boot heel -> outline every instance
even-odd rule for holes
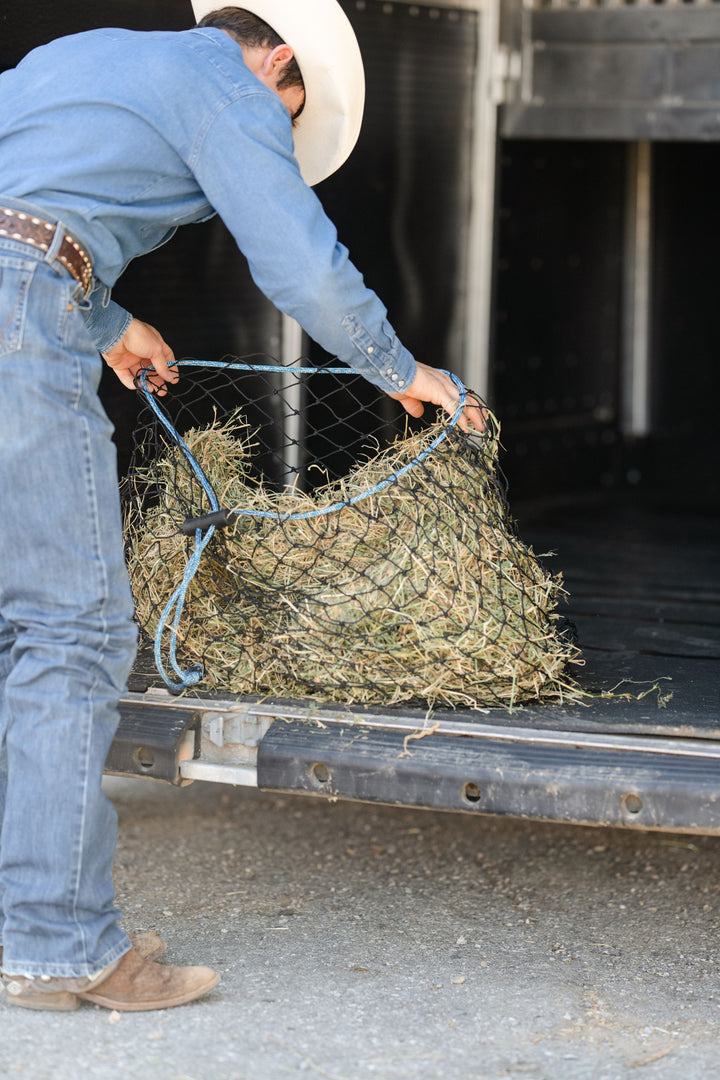
[[[80,1002],[76,994],[69,991],[32,992],[28,990],[23,990],[15,995],[7,986],[6,999],[9,1005],[35,1010],[60,1011],[73,1011],[79,1007]]]

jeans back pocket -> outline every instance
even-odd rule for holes
[[[37,264],[36,260],[24,260],[20,258],[0,257],[0,357],[16,351],[22,346],[30,284]]]

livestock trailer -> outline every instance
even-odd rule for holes
[[[589,694],[581,703],[431,712],[421,708],[353,708],[298,699],[271,700],[202,690],[170,693],[144,650],[121,704],[121,722],[106,771],[182,784],[202,780],[329,797],[575,823],[720,833],[720,463],[716,245],[720,232],[720,8],[719,0],[604,0],[341,0],[360,41],[367,73],[367,102],[361,138],[349,162],[317,191],[367,281],[383,298],[400,336],[420,359],[452,369],[489,401],[502,423],[503,465],[520,534],[562,571],[584,661],[580,682]],[[216,219],[180,232],[170,244],[130,267],[114,291],[119,302],[160,329],[179,355],[214,358],[263,352],[288,365],[302,355],[321,366],[329,358],[261,296],[224,225]],[[189,0],[105,0],[95,5],[28,0],[0,15],[0,67],[12,67],[28,49],[58,35],[99,26],[184,29],[191,23]],[[108,375],[101,390],[115,425],[121,481],[139,402]]]

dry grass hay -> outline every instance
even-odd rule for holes
[[[549,573],[516,534],[497,473],[498,428],[492,418],[484,437],[468,437],[453,429],[424,459],[382,489],[353,505],[318,516],[295,517],[348,501],[390,478],[431,445],[443,428],[438,424],[379,451],[340,481],[326,484],[312,493],[276,491],[250,475],[255,441],[241,415],[185,433],[184,439],[223,505],[239,515],[210,541],[189,589],[178,631],[178,656],[204,667],[206,688],[234,693],[382,706],[417,703],[429,706],[473,708],[561,699],[577,695],[567,665],[578,661],[578,651],[564,631],[557,609],[564,596],[560,577]],[[134,478],[136,486],[149,488],[127,517],[128,558],[139,622],[152,636],[159,615],[184,573],[193,542],[180,531],[184,517],[207,513],[207,499],[176,447],[168,446],[155,463]]]

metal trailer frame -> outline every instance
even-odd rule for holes
[[[359,714],[297,703],[176,699],[155,689],[144,694],[129,694],[121,703],[122,722],[106,766],[109,773],[160,779],[178,785],[198,780],[319,796],[470,813],[502,815],[580,824],[720,834],[720,742],[701,739],[583,731],[579,715],[577,730],[555,730],[532,726],[532,711],[499,716],[440,714],[426,720],[421,713],[365,711]]]

